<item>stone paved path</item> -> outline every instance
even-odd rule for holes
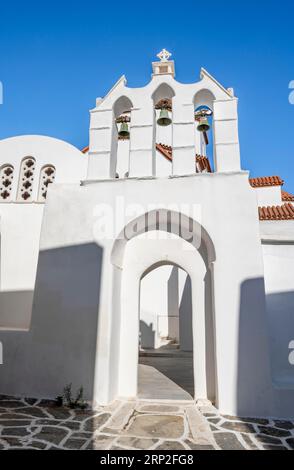
[[[152,449],[162,450],[251,449],[269,450],[274,449],[294,449],[294,422],[286,421],[249,418],[241,419],[229,416],[221,416],[213,406],[196,407],[190,404],[168,404],[137,401],[117,401],[108,406],[93,411],[89,410],[83,411],[57,407],[54,402],[44,400],[22,399],[0,396],[0,450],[22,448],[39,450],[56,449],[89,449],[106,450],[139,449],[143,450]]]

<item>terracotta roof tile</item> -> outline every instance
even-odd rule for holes
[[[201,172],[206,170],[206,171],[210,173],[212,172],[210,164],[209,159],[205,156],[196,155],[196,162],[198,165]]]
[[[294,205],[290,203],[286,203],[280,206],[277,206],[259,207],[259,219],[264,221],[267,220],[294,220]]]
[[[206,171],[211,173],[212,172],[209,160],[206,156],[196,155],[196,162],[198,165],[199,169],[201,172],[206,170]],[[172,161],[172,147],[168,145],[163,144],[159,143],[161,144],[156,144],[156,149],[164,155],[168,160]]]
[[[268,176],[264,177],[260,177],[254,178],[249,179],[250,185],[255,188],[259,187],[276,186],[281,186],[285,183],[284,182],[279,176]]]
[[[160,143],[158,144],[156,144],[156,149],[160,152],[161,152],[163,156],[165,156],[168,160],[172,161],[172,148],[171,146]]]
[[[285,201],[294,201],[294,195],[291,194],[285,191],[282,191],[282,200]]]

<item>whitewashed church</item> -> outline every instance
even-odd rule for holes
[[[193,402],[209,400],[225,414],[294,418],[294,196],[282,190],[284,181],[278,176],[264,176],[252,179],[241,164],[238,131],[238,100],[232,88],[226,88],[202,68],[199,81],[184,85],[175,79],[175,64],[164,49],[153,64],[152,80],[143,88],[129,88],[123,75],[104,98],[97,98],[95,106],[90,112],[89,146],[82,150],[56,138],[34,135],[19,136],[0,140],[0,231],[1,241],[0,342],[3,354],[0,370],[0,394],[48,398],[57,397],[68,383],[85,388],[85,398],[94,405],[107,404],[118,398],[128,399],[144,395],[144,381],[149,390],[148,399],[156,399],[157,376],[146,378],[139,370],[144,364],[166,357],[184,366],[189,358],[192,389],[188,395]],[[177,397],[166,387],[164,399],[171,401]]]

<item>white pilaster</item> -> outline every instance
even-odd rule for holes
[[[141,107],[132,109],[131,114],[130,143],[130,158],[129,175],[130,177],[143,176],[152,176],[153,174],[154,162],[153,164],[155,150],[154,133],[154,117],[153,102],[151,99]]]
[[[215,149],[214,153],[215,161],[215,171],[219,172],[238,171],[240,170],[240,154],[238,130],[238,119],[237,108],[238,100],[234,98],[230,100],[217,100],[213,102],[214,122],[214,145]]]
[[[113,109],[95,109],[91,111],[90,124],[89,149],[89,161],[87,179],[105,179],[111,177],[111,156],[115,132],[113,114]]]
[[[172,168],[173,175],[178,175],[191,174],[195,173],[195,130],[194,105],[189,103],[187,104],[183,103],[175,96],[173,100],[173,133],[172,137],[173,145],[173,170]]]

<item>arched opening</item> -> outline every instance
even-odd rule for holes
[[[38,194],[38,200],[39,202],[43,202],[45,201],[47,196],[48,186],[54,182],[56,174],[56,168],[52,165],[49,164],[42,167],[40,173],[39,185]]]
[[[128,176],[129,166],[130,143],[131,110],[133,105],[130,99],[126,96],[122,96],[114,103],[113,110],[113,124],[112,147],[112,158],[110,166],[110,174],[112,178],[123,178]]]
[[[152,96],[153,101],[154,105],[154,130],[153,153],[153,174],[156,175],[156,144],[161,144],[169,146],[172,146],[172,120],[173,122],[172,106],[173,98],[175,94],[173,90],[170,86],[163,82],[155,91]]]
[[[14,167],[10,164],[5,164],[1,166],[0,171],[0,201],[8,202],[11,198],[11,194],[12,190],[14,173]]]
[[[21,163],[20,170],[17,197],[18,202],[32,202],[33,198],[33,188],[34,180],[35,176],[36,162],[34,158],[30,156],[23,158]]]
[[[161,263],[150,268],[143,274],[140,284],[140,309],[139,313],[140,319],[138,383],[138,398],[143,399],[170,400],[194,400],[195,393],[194,387],[192,316],[192,304],[191,279],[189,275],[177,265]]]
[[[193,100],[195,115],[195,140],[196,162],[196,168],[198,172],[209,171],[213,171],[214,151],[214,136],[213,113],[213,102],[215,98],[211,91],[206,89],[204,89],[197,92]],[[202,157],[207,157],[208,161],[207,165],[201,165],[201,160],[197,162],[197,156]]]
[[[192,288],[192,312],[194,391],[195,399],[209,399],[216,402],[215,374],[216,375],[213,302],[213,264],[215,260],[214,246],[206,230],[198,222],[184,214],[164,209],[158,209],[142,215],[131,221],[127,225],[117,237],[112,250],[112,257],[114,282],[113,287],[113,296],[115,300],[113,313],[115,319],[112,338],[113,352],[112,370],[114,382],[112,382],[113,396],[128,397],[136,397],[138,393],[138,362],[140,319],[140,285],[142,278],[156,266],[169,265],[180,267],[190,276]],[[162,219],[166,220],[163,224],[159,223]]]

